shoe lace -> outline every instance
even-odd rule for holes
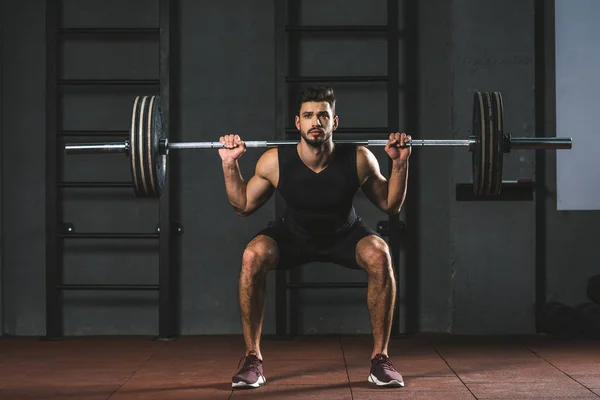
[[[265,377],[261,372],[259,368],[261,361],[256,355],[251,352],[247,356],[243,356],[238,363],[238,370],[243,361],[244,363],[243,365],[239,372],[240,373],[246,372],[251,370],[259,375],[266,381]]]
[[[383,368],[386,369],[395,371],[395,368],[391,360],[386,356],[382,354],[376,354],[375,358],[377,362],[378,365],[382,364]]]

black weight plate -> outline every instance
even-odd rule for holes
[[[473,134],[475,138],[475,144],[472,157],[473,191],[475,195],[490,196],[499,194],[501,189],[502,175],[503,145],[503,107],[501,93],[477,92],[474,94],[473,111]]]
[[[129,145],[130,168],[134,190],[136,195],[142,197],[146,196],[142,180],[142,172],[140,167],[143,163],[143,159],[139,158],[144,156],[140,151],[144,144],[139,141],[141,140],[140,135],[141,125],[140,115],[142,108],[142,103],[146,100],[139,96],[135,98],[133,107],[131,125]]]
[[[132,120],[132,126],[130,136],[131,173],[135,192],[138,197],[160,197],[164,186],[166,174],[166,155],[159,154],[159,147],[160,139],[165,137],[162,109],[159,96],[139,96],[135,99]]]
[[[493,134],[490,140],[492,141],[493,149],[493,154],[492,161],[490,165],[490,191],[487,195],[498,195],[501,191],[502,181],[503,159],[504,152],[503,145],[504,134],[503,113],[503,101],[501,93],[497,92],[491,93],[492,101],[492,107],[491,111],[492,115],[492,127],[491,131]]]
[[[485,119],[486,109],[484,102],[484,93],[475,91],[473,99],[473,113],[472,130],[475,141],[474,149],[472,155],[473,192],[477,195],[481,194],[483,189],[484,184],[483,180],[486,172],[483,169],[486,163],[486,155],[485,155],[482,141],[483,133],[486,129]]]
[[[167,164],[166,159],[167,158],[166,154],[160,154],[160,143],[161,139],[166,139],[166,134],[161,100],[159,96],[155,96],[154,99],[151,120],[151,129],[152,165],[154,165],[154,184],[156,197],[160,197],[163,189],[165,185]]]

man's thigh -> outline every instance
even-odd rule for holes
[[[266,236],[274,240],[277,244],[279,255],[279,262],[275,269],[288,269],[296,267],[311,261],[311,255],[306,247],[306,240],[291,232],[287,226],[283,221],[277,221],[268,227],[258,232],[255,237],[262,235]]]
[[[361,218],[348,233],[331,242],[330,246],[319,253],[319,257],[320,261],[328,261],[352,269],[363,269],[359,264],[357,258],[357,245],[361,240],[371,238],[376,238],[382,240],[380,235],[374,230],[366,225]]]

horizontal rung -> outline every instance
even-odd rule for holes
[[[60,235],[62,238],[69,239],[158,239],[160,235],[157,233],[78,233],[72,232],[74,233],[64,233]]]
[[[160,35],[160,28],[62,28],[58,30],[58,34],[69,35]]]
[[[316,83],[323,82],[337,82],[341,83],[346,82],[350,83],[371,82],[388,82],[388,76],[314,76],[292,77],[286,77],[286,82],[292,82],[290,83],[300,82],[312,82]]]
[[[134,185],[130,182],[78,182],[72,181],[70,182],[58,182],[57,185],[64,188],[130,188]]]
[[[94,137],[100,137],[98,136],[107,137],[122,137],[131,135],[129,131],[121,130],[64,130],[58,132],[59,136],[66,137],[87,137],[85,136]]]
[[[114,285],[106,284],[63,284],[58,286],[57,284],[56,289],[63,290],[158,290],[160,285],[146,285],[138,284],[140,285],[128,284],[118,284]]]
[[[369,284],[366,282],[286,282],[286,288],[366,288]]]
[[[353,33],[376,32],[387,32],[388,28],[386,25],[302,25],[289,25],[285,27],[285,31],[302,32],[313,32],[318,33],[323,32],[325,33],[330,32],[344,32]]]
[[[64,86],[160,86],[160,79],[59,79],[57,83]]]

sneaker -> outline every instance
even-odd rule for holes
[[[254,354],[250,354],[247,356],[243,357],[238,364],[238,369],[240,364],[244,359],[244,364],[237,374],[232,377],[232,387],[235,388],[243,387],[252,388],[256,388],[266,383],[266,379],[263,374],[262,361]]]
[[[368,378],[368,381],[379,386],[404,387],[402,375],[397,371],[388,357],[382,354],[377,354],[374,359],[371,360],[371,365],[370,374]]]

